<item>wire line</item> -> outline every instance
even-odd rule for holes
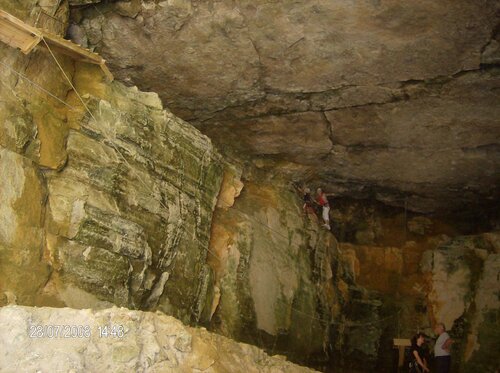
[[[76,110],[76,108],[70,105],[40,85],[36,83],[25,75],[15,70],[15,69],[8,65],[0,61],[0,64],[4,67],[13,72],[20,77],[26,80],[40,90],[56,100],[62,104],[73,110]]]
[[[54,54],[43,36],[42,35],[42,40],[51,55],[64,76],[79,99],[88,113],[97,125],[98,122],[95,117],[88,107],[76,88],[71,81],[64,70]],[[142,178],[137,174],[135,170],[127,160],[122,153],[113,142],[113,140],[107,135],[106,131],[102,131],[103,136],[108,140],[110,144],[114,149],[120,156],[132,172],[135,173],[138,179],[148,190],[148,187]],[[221,261],[219,257],[208,248],[203,249],[209,252],[219,261]],[[168,210],[168,207],[159,199],[159,203],[164,209]]]

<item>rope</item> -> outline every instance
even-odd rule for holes
[[[46,46],[57,65],[81,102],[87,112],[97,124],[98,121],[90,110],[72,82],[67,75],[43,37],[42,40]],[[289,242],[289,237],[286,236],[270,227],[270,226],[240,210],[233,205],[231,208],[261,225],[265,227],[271,232],[276,234]],[[107,135],[105,131],[102,132],[111,145],[121,157],[127,166],[133,171],[135,170],[126,159],[124,156]],[[290,306],[292,310],[303,315],[327,325],[332,323],[308,314],[292,306]],[[395,315],[372,322],[364,323],[347,323],[348,326],[364,326],[379,323],[391,318]],[[217,260],[221,261],[215,253],[206,247],[206,250],[214,256]],[[146,188],[148,187],[140,177],[139,178]],[[167,209],[167,207],[160,201],[160,205]],[[199,185],[200,189],[207,189],[200,185]],[[336,323],[339,324],[347,324],[345,323]]]
[[[67,75],[57,59],[52,51],[52,50],[49,45],[46,41],[44,37],[42,35],[41,39],[56,63],[58,67],[61,71],[63,75],[83,105],[86,110],[95,122],[97,122],[96,118],[95,117],[92,113],[75,87],[72,82]]]
[[[326,325],[341,325],[343,324],[349,327],[356,327],[379,324],[395,317],[399,317],[401,310],[397,311],[396,313],[391,315],[374,321],[359,323],[342,322],[328,321],[319,318],[302,311],[290,305],[290,309],[293,311],[303,315],[313,320],[315,320]],[[288,303],[285,302],[278,298],[277,300],[288,306]]]
[[[86,110],[95,122],[97,122],[97,120],[88,107],[67,75],[60,64],[47,43],[42,36],[42,40],[52,56],[56,63],[59,68],[70,85],[72,89],[73,89]],[[266,227],[271,231],[277,234],[288,241],[290,241],[288,237],[273,229],[268,225],[258,220],[247,215],[250,218],[260,224]],[[133,169],[129,163],[125,158],[122,153],[118,150],[110,138],[103,132],[106,138],[128,166],[133,170]],[[208,251],[220,261],[220,260],[215,253],[208,249],[205,249]],[[165,209],[169,209],[164,205],[163,205],[160,200],[160,203]],[[242,212],[235,208],[236,211]],[[147,189],[147,185],[143,184]],[[143,182],[141,178],[138,179]],[[202,188],[206,190],[207,192],[206,188]]]
[[[84,107],[86,111],[94,121],[94,122],[98,123],[98,121],[90,110],[80,94],[62,67],[49,45],[46,41],[42,35],[42,40],[58,67],[69,84],[81,102]],[[131,171],[135,173],[135,170],[127,160],[122,153],[113,142],[113,141],[108,135],[105,130],[102,133],[107,140]],[[137,178],[147,189],[148,187],[140,175],[136,174]],[[216,259],[220,261],[220,258],[208,248],[203,248],[212,254]],[[164,209],[168,210],[168,207],[164,205],[160,199],[159,203]]]
[[[72,110],[76,110],[76,108],[70,105],[49,91],[33,81],[25,75],[15,70],[15,69],[0,61],[1,65],[17,75],[22,78],[26,80],[34,86],[51,97],[59,102]]]
[[[376,324],[383,322],[399,315],[399,311],[395,314],[372,322],[360,323],[354,323],[328,322],[304,312],[290,305],[291,310],[297,313],[299,313],[311,319],[318,321],[327,325],[332,324],[345,324],[351,327],[364,326]],[[97,123],[98,121],[90,110],[80,94],[72,82],[69,78],[44,38],[42,36],[42,40],[64,77],[71,87],[87,112],[93,120]],[[17,74],[19,76],[27,80],[39,89],[66,106],[76,111],[76,109],[42,87],[14,69],[0,61],[0,64]],[[230,207],[238,212],[245,214],[245,216],[266,227],[270,231],[285,239],[289,242],[289,237],[286,236],[275,230],[268,225],[255,218],[252,217],[238,209],[234,205]],[[132,172],[136,172],[105,131],[103,131],[103,135],[108,140],[110,144],[120,156]],[[214,252],[207,248],[205,250],[212,254],[216,259],[220,261],[220,259]],[[140,180],[146,188],[148,187],[142,179],[138,176],[138,180]],[[159,203],[163,208],[168,209],[160,200]],[[276,343],[276,338],[272,349],[273,351]],[[200,189],[204,188],[200,185],[199,185]],[[286,303],[278,299],[280,301],[286,304]]]
[[[370,322],[360,323],[339,322],[327,321],[314,316],[300,310],[290,305],[290,309],[295,312],[326,325],[335,324],[343,324],[349,327],[356,327],[379,324],[385,321],[399,316],[399,311],[395,314],[381,319]],[[65,78],[92,119],[97,123],[97,120],[68,76],[55,56],[50,47],[42,36],[42,40],[47,48],[52,57]],[[281,237],[289,243],[289,238],[280,232],[276,231],[267,224],[245,213],[237,208],[233,205],[231,208],[261,225],[265,227],[271,232]],[[133,173],[135,170],[130,164],[105,131],[103,131],[103,135],[108,140],[110,144],[120,156]],[[31,82],[36,86],[60,102],[74,110],[76,109],[71,106],[32,81]],[[207,248],[205,250],[212,254],[218,261],[222,261],[214,252]],[[28,80],[30,80],[19,72],[13,71],[18,75]],[[148,187],[140,177],[140,175],[136,175],[146,188]],[[167,210],[167,207],[159,200],[160,205]],[[276,343],[276,338],[273,345],[273,350],[274,350]],[[200,185],[199,185],[200,189],[207,189]],[[10,68],[1,62],[0,62],[4,66]],[[282,301],[284,303],[288,306],[289,305]]]

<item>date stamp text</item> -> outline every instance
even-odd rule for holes
[[[55,325],[49,324],[45,325],[39,324],[33,324],[28,327],[28,334],[29,338],[37,339],[50,338],[48,339],[57,338],[65,339],[63,338],[91,338],[92,335],[96,335],[100,338],[123,338],[127,334],[123,325],[106,325],[93,328],[89,325]]]

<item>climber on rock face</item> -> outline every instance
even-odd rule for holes
[[[306,187],[303,190],[303,203],[304,201],[303,208],[304,214],[314,214],[313,201],[310,188]]]
[[[329,217],[329,213],[330,209],[328,200],[326,194],[321,190],[323,189],[319,188],[317,190],[316,202],[321,206],[322,210],[322,217],[324,222],[323,226],[329,230],[330,230]]]

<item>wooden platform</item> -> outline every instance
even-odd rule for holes
[[[28,54],[38,45],[46,47],[45,43],[49,46],[52,51],[66,55],[77,61],[99,65],[109,82],[113,80],[113,76],[105,64],[105,60],[101,56],[70,41],[49,32],[49,31],[30,26],[7,12],[0,10],[0,40],[12,47],[20,49],[23,53]]]

